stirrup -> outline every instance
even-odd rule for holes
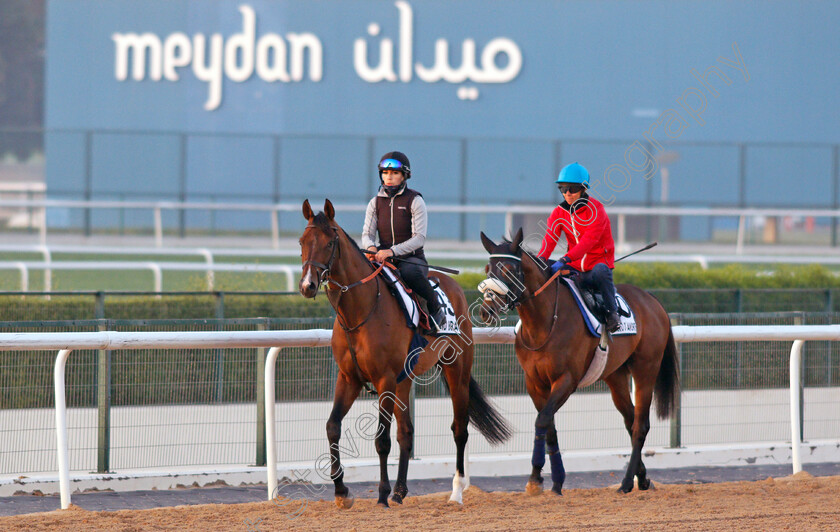
[[[604,326],[609,333],[613,333],[617,331],[620,327],[621,320],[617,312],[606,315]]]
[[[446,323],[446,317],[445,312],[442,306],[435,312],[429,312],[428,315],[430,324],[436,332],[441,330],[442,326]]]

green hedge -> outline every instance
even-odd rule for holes
[[[815,265],[797,267],[783,266],[770,273],[754,268],[736,265],[703,270],[697,265],[648,264],[620,263],[614,271],[615,283],[630,283],[650,291],[658,298],[669,313],[714,312],[840,311],[840,279],[824,267]],[[296,294],[262,292],[186,293],[166,293],[159,295],[106,293],[98,306],[95,293],[71,293],[53,294],[48,298],[38,295],[0,295],[0,322],[75,320],[103,318],[116,319],[190,319],[267,317],[274,318],[331,317],[335,314],[325,295],[320,295],[313,301]],[[474,302],[479,296],[475,288],[485,275],[466,273],[454,277],[465,289],[468,302]]]
[[[704,270],[697,264],[645,263],[618,263],[613,271],[615,283],[633,284],[647,290],[672,288],[691,289],[765,289],[798,288],[821,289],[840,288],[840,278],[828,269],[818,264],[799,266],[775,266],[769,271],[758,267],[733,264]],[[486,277],[483,273],[464,273],[454,278],[466,289],[475,289],[478,283]]]

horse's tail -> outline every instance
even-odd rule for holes
[[[655,384],[655,396],[657,414],[660,419],[664,419],[669,418],[676,406],[676,401],[680,391],[679,366],[677,350],[671,326],[669,325],[669,335]]]
[[[511,438],[512,430],[507,422],[489,401],[474,378],[470,377],[469,387],[468,414],[469,420],[488,441],[492,445],[497,445],[505,442]],[[441,379],[447,392],[451,393],[446,379]]]
[[[469,421],[474,424],[479,431],[488,441],[492,445],[497,445],[505,442],[511,438],[512,434],[512,430],[505,419],[499,413],[489,401],[474,378],[470,377],[469,388],[469,398],[468,409]]]

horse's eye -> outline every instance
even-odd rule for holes
[[[302,247],[302,244],[303,246],[302,240],[299,240],[298,242],[301,247]]]
[[[330,241],[327,246],[328,248],[332,248],[334,246],[334,242],[332,241]]]
[[[485,274],[488,274],[490,270],[490,266],[488,263],[485,267]]]

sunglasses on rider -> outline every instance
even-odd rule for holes
[[[579,185],[558,185],[558,188],[562,194],[569,193],[576,194],[584,190],[583,186]]]
[[[385,159],[379,163],[379,170],[387,169],[391,169],[404,170],[404,165],[400,161],[393,159]]]

